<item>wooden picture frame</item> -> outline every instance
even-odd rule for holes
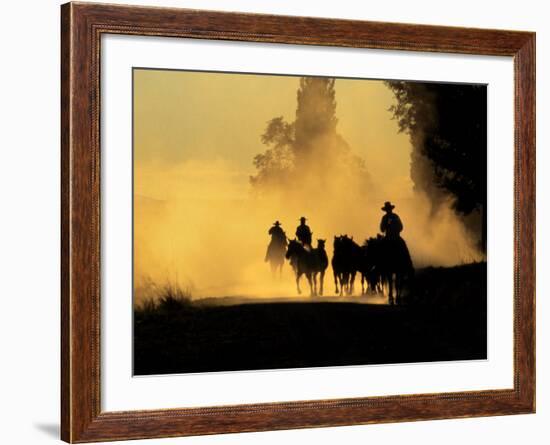
[[[81,3],[69,3],[61,6],[61,172],[61,315],[61,438],[68,442],[86,442],[329,426],[527,413],[535,412],[535,33],[525,32],[326,19]],[[100,229],[100,38],[105,33],[313,45],[507,56],[514,57],[515,83],[514,310],[514,389],[341,399],[125,412],[102,412],[100,401]]]

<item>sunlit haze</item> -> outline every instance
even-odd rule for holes
[[[332,256],[332,240],[335,235],[347,234],[359,243],[378,234],[383,202],[392,201],[404,225],[402,236],[407,242],[415,267],[454,265],[481,259],[481,255],[449,204],[433,213],[428,197],[415,191],[410,172],[411,144],[408,133],[400,133],[390,110],[395,96],[382,80],[335,79],[336,130],[349,146],[351,154],[363,160],[367,175],[362,177],[324,159],[310,158],[304,166],[300,182],[281,183],[264,193],[255,193],[250,178],[257,173],[253,158],[267,149],[261,138],[270,119],[282,116],[287,123],[295,120],[300,78],[291,76],[254,75],[135,69],[134,75],[134,280],[137,299],[148,296],[152,284],[174,283],[190,291],[194,298],[236,296],[259,297],[288,297],[296,294],[292,269],[285,263],[282,280],[274,279],[264,258],[269,241],[268,230],[277,219],[289,238],[293,238],[301,216],[306,216],[313,233],[313,240],[326,239],[328,257]],[[334,290],[330,266],[325,279],[325,287],[331,296]]]

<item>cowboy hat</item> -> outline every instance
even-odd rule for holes
[[[278,226],[282,225],[281,224],[278,220],[274,222],[273,225]]]
[[[305,221],[308,219],[306,217],[302,216],[300,219],[300,221]]]
[[[391,204],[392,203],[388,201],[384,203],[384,205],[381,209],[381,210],[386,211],[391,210],[395,208],[395,206]]]

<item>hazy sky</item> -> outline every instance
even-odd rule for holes
[[[252,158],[266,148],[259,141],[268,120],[283,115],[287,121],[293,121],[296,110],[296,97],[299,77],[213,73],[138,69],[134,71],[135,155],[136,164],[152,162],[170,164],[191,160],[230,159],[245,177],[253,172]],[[366,160],[368,169],[375,182],[391,184],[396,180],[400,182],[409,179],[409,160],[410,148],[408,136],[397,132],[397,126],[388,109],[393,104],[393,95],[381,81],[346,79],[337,79],[336,84],[337,116],[339,120],[338,129],[356,153]],[[143,194],[156,194],[136,182],[136,192]]]

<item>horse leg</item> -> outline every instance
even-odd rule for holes
[[[400,273],[396,273],[396,283],[395,287],[396,299],[396,304],[399,305],[401,304],[401,294],[402,280],[402,276]]]
[[[350,272],[348,281],[347,292],[348,295],[352,295],[353,294],[353,290],[355,274],[352,272]]]
[[[348,291],[349,278],[346,273],[343,273],[341,276],[341,281],[340,283],[341,287],[340,291],[340,295],[346,295]]]
[[[297,272],[296,275],[296,280],[297,290],[298,294],[301,294],[301,290],[299,285],[299,281],[302,274],[301,272]]]
[[[344,289],[342,289],[342,294],[345,295],[349,294],[349,275],[350,274],[346,273],[344,275]]]
[[[394,304],[393,287],[393,274],[391,274],[390,273],[388,282],[389,284],[389,304],[392,305]]]
[[[313,282],[313,294],[311,295],[316,296],[317,294],[317,272],[315,272],[312,274]]]
[[[320,273],[319,291],[319,295],[322,296],[323,294],[323,287],[325,271],[323,269]]]
[[[312,275],[311,273],[306,273],[306,277],[307,277],[310,288],[310,295],[311,297],[315,296],[315,294]]]
[[[333,274],[334,276],[335,290],[335,294],[337,295],[339,294],[338,281],[338,275],[334,270]]]
[[[401,277],[399,273],[396,273],[395,278],[395,300],[397,305],[399,305],[401,301],[401,295],[400,291],[401,285]]]

